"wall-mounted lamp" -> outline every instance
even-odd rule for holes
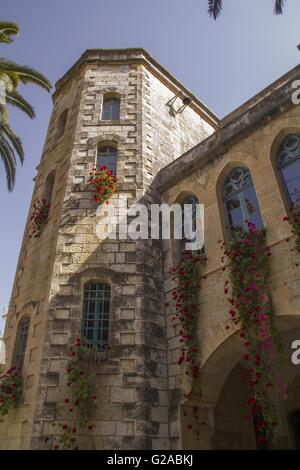
[[[191,102],[191,98],[185,95],[184,95],[182,91],[180,91],[165,104],[170,108],[170,114],[174,116],[178,114],[181,114],[184,110]],[[178,100],[181,100],[181,103],[177,106]]]

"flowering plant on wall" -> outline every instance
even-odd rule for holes
[[[197,324],[199,312],[199,295],[201,275],[201,268],[206,264],[207,260],[204,255],[199,253],[195,254],[186,252],[178,265],[170,269],[173,281],[176,282],[176,286],[172,293],[173,300],[175,303],[176,312],[172,319],[175,323],[173,327],[177,328],[178,319],[181,325],[179,331],[181,347],[178,362],[179,365],[184,364],[186,365],[185,375],[190,378],[191,383],[189,392],[185,394],[185,398],[198,400],[201,396],[200,370],[201,364],[199,357],[199,342],[197,336]],[[200,433],[200,426],[199,407],[195,406],[192,408],[195,423],[194,427],[190,424],[188,429],[193,429],[197,437]]]
[[[300,204],[299,204],[292,206],[289,210],[289,215],[283,218],[285,219],[283,220],[289,222],[292,228],[292,232],[295,238],[295,248],[300,254]]]
[[[50,207],[50,203],[45,199],[41,201],[38,199],[33,202],[33,210],[30,218],[31,222],[30,238],[32,237],[39,238],[44,228],[48,222],[49,211]]]
[[[51,441],[49,435],[43,439],[46,444],[50,442],[55,450],[61,449],[64,450],[79,450],[78,436],[84,432],[85,435],[90,434],[92,427],[88,420],[88,415],[91,405],[95,404],[96,396],[91,393],[89,380],[90,370],[85,361],[85,357],[89,351],[88,347],[82,343],[81,339],[77,338],[75,345],[70,348],[70,356],[66,367],[67,385],[70,389],[70,396],[64,399],[65,410],[68,418],[65,422],[53,423],[53,437]]]
[[[22,397],[23,387],[23,380],[21,375],[18,370],[14,367],[5,373],[4,375],[0,376],[0,415],[4,416],[8,413],[11,408],[17,407],[20,402]]]
[[[108,170],[107,166],[103,166],[95,165],[90,173],[90,177],[89,182],[94,188],[96,194],[93,196],[95,201],[101,206],[104,202],[108,204],[108,200],[117,192],[117,180],[111,171]]]
[[[243,358],[246,365],[246,371],[243,378],[248,383],[249,393],[248,401],[249,413],[246,419],[253,420],[259,445],[270,446],[276,444],[277,424],[276,408],[269,395],[269,391],[276,388],[283,393],[283,398],[287,399],[287,386],[280,375],[280,370],[277,366],[281,363],[282,347],[275,323],[275,317],[269,290],[269,258],[272,252],[266,245],[266,233],[264,229],[258,231],[254,224],[248,223],[248,232],[236,230],[226,248],[225,242],[220,242],[224,251],[223,261],[228,261],[229,279],[225,281],[224,293],[228,296],[230,307],[229,311],[231,322],[239,327],[239,333],[244,343],[246,350]]]

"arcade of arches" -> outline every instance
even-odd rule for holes
[[[190,402],[184,401],[181,406],[181,437],[183,449],[200,449],[237,450],[256,449],[260,447],[256,441],[254,426],[252,422],[247,420],[247,403],[248,393],[247,386],[242,377],[245,370],[243,362],[243,346],[238,335],[235,333],[224,341],[208,358],[203,365],[202,372],[202,396],[201,403]],[[300,316],[282,316],[277,319],[277,325],[280,331],[286,360],[283,370],[283,378],[287,381],[292,381],[293,389],[286,401],[278,400],[278,392],[270,397],[276,402],[279,430],[278,447],[285,449],[300,449],[300,380],[299,367],[292,364],[291,357],[292,353],[291,346],[292,342],[296,337],[300,338]],[[193,428],[194,415],[191,408],[199,405],[201,426],[200,436],[196,438]]]

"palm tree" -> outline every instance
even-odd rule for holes
[[[23,111],[32,119],[36,116],[32,105],[18,92],[19,83],[26,84],[32,83],[50,91],[52,86],[50,82],[39,72],[27,66],[21,66],[14,62],[4,58],[0,58],[0,156],[4,164],[6,172],[8,190],[12,191],[15,183],[16,165],[16,154],[22,163],[24,159],[24,152],[21,140],[10,127],[7,106],[11,105]],[[0,43],[4,43],[8,44],[12,42],[12,36],[18,34],[19,28],[17,24],[9,22],[0,22]]]
[[[208,11],[211,16],[216,20],[220,13],[221,13],[223,4],[222,0],[208,0]],[[275,14],[282,14],[284,4],[285,0],[275,0],[275,4],[274,11]]]

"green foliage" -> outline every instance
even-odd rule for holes
[[[50,203],[45,199],[41,201],[38,199],[33,202],[33,210],[30,218],[31,222],[30,234],[29,237],[33,237],[38,238],[41,236],[43,230],[48,222],[48,219],[50,207]]]
[[[185,394],[185,398],[198,401],[201,397],[201,380],[200,373],[201,363],[199,357],[199,341],[197,335],[197,324],[199,312],[199,295],[201,275],[201,269],[206,263],[207,259],[201,254],[186,253],[177,266],[171,269],[172,279],[176,282],[177,286],[172,293],[176,308],[176,312],[173,318],[174,322],[180,321],[182,329],[179,331],[181,344],[180,355],[178,361],[178,365],[185,364],[186,368],[185,375],[191,379],[191,386],[189,392]],[[192,407],[193,415],[195,419],[195,424],[187,426],[193,430],[197,437],[200,435],[199,407]]]
[[[277,425],[276,407],[270,397],[269,390],[274,389],[282,390],[283,398],[287,399],[287,385],[280,374],[282,359],[282,347],[275,323],[275,316],[269,291],[269,278],[270,274],[269,263],[271,251],[266,245],[266,230],[256,230],[255,225],[249,223],[247,233],[241,230],[235,232],[227,247],[223,242],[224,254],[228,262],[229,278],[225,283],[224,293],[229,295],[230,310],[229,312],[232,323],[240,327],[239,333],[244,342],[246,350],[244,360],[247,365],[247,370],[243,378],[247,383],[249,391],[248,405],[249,409],[249,415],[246,419],[253,420],[260,445],[275,446],[277,438]]]
[[[25,113],[31,118],[35,118],[35,113],[33,108],[28,101],[19,94],[18,90],[19,84],[35,84],[50,92],[52,86],[46,77],[38,71],[28,66],[22,66],[6,58],[0,58],[0,90],[1,94],[0,105],[0,157],[2,160],[5,168],[8,191],[12,191],[15,183],[16,173],[16,156],[18,156],[22,164],[25,156],[21,140],[9,125],[8,110],[9,105],[16,107]],[[12,42],[12,36],[18,34],[19,28],[17,24],[10,22],[0,22],[0,43],[4,43],[8,44]]]
[[[221,0],[208,0],[208,11],[211,17],[212,17],[216,20],[217,18],[221,13],[223,6],[223,1]],[[285,1],[286,0],[275,0],[274,9],[274,13],[277,15],[282,14]]]
[[[88,352],[88,348],[83,344],[79,338],[78,338],[75,346],[72,350],[70,359],[67,366],[68,380],[68,386],[71,388],[72,400],[74,404],[77,408],[80,418],[79,426],[81,427],[86,419],[90,400],[90,397],[88,380],[85,369],[83,365],[84,354]]]
[[[64,400],[65,410],[69,417],[67,422],[59,423],[53,423],[54,429],[52,439],[48,436],[44,438],[45,444],[50,443],[55,450],[78,450],[79,446],[77,437],[81,432],[88,433],[93,429],[92,425],[88,421],[88,415],[91,405],[95,405],[96,396],[91,396],[90,383],[91,369],[90,365],[86,359],[89,357],[90,350],[78,337],[75,344],[71,349],[71,353],[68,361],[66,370],[67,374],[67,384],[70,389],[70,393],[71,397]]]
[[[0,415],[4,416],[8,413],[11,408],[16,408],[19,404],[22,398],[23,388],[23,380],[21,375],[16,368],[12,368],[0,377]]]
[[[290,223],[292,230],[292,232],[295,238],[295,248],[298,253],[300,253],[300,207],[298,203],[297,205],[293,206],[289,211],[289,215],[285,217],[284,216],[284,221],[288,221]]]
[[[112,173],[112,172],[108,170],[107,166],[103,166],[95,165],[90,173],[90,178],[89,183],[94,187],[96,194],[94,194],[94,200],[101,206],[105,201],[108,205],[108,201],[117,191],[117,186],[116,188],[117,181],[116,177]]]

